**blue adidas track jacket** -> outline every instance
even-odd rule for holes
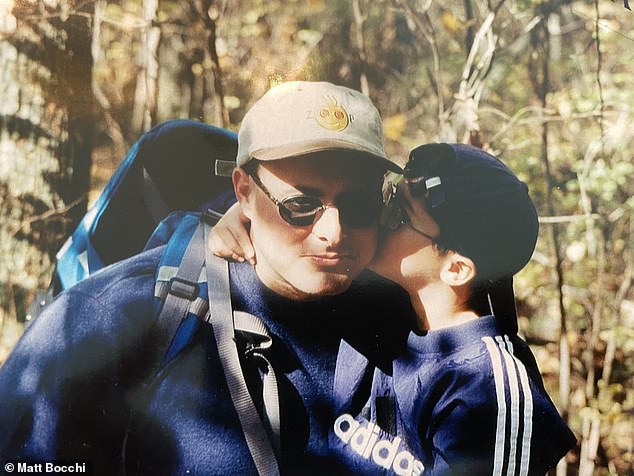
[[[543,475],[558,462],[575,443],[575,439],[544,390],[534,359],[527,346],[520,338],[505,336],[492,315],[455,327],[429,332],[425,335],[410,334],[406,353],[393,361],[391,368],[385,371],[375,367],[358,351],[344,343],[339,354],[334,389],[336,417],[331,434],[331,446],[338,455],[337,459],[356,474],[437,475]]]

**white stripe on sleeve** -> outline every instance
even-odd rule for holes
[[[524,400],[523,414],[524,418],[524,427],[521,452],[521,460],[519,476],[524,476],[528,475],[530,459],[530,453],[532,432],[533,400],[531,388],[525,367],[520,360],[514,357],[520,379]],[[513,348],[509,338],[505,335],[505,339],[511,352],[513,352]]]
[[[494,376],[498,409],[497,420],[495,449],[494,454],[493,476],[501,476],[503,467],[505,440],[506,412],[505,387],[504,384],[504,372],[499,349],[492,338],[487,336],[481,338],[485,344],[491,360]]]
[[[502,336],[496,336],[495,339],[501,351],[504,361],[508,378],[510,393],[511,412],[506,418],[510,418],[510,430],[509,441],[510,447],[508,464],[506,472],[507,476],[515,476],[515,472],[517,457],[517,444],[519,429],[519,423],[520,411],[519,407],[520,401],[517,375],[515,365],[512,354],[506,346]]]

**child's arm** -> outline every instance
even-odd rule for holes
[[[412,351],[406,359],[396,359],[393,363],[394,387],[399,405],[400,417],[412,448],[418,453],[425,467],[425,475],[441,475],[468,474],[474,476],[501,474],[543,475],[559,461],[575,444],[576,440],[545,391],[539,375],[529,371],[531,364],[525,366],[523,352],[518,352],[525,344],[518,338],[476,332],[474,328],[486,326],[485,320],[465,328],[433,331],[424,336],[409,337],[408,345]]]
[[[426,474],[441,475],[468,474],[473,476],[499,474],[543,475],[559,461],[575,443],[574,437],[545,392],[528,377],[522,363],[504,350],[490,367],[485,366],[468,372],[448,372],[444,376],[448,385],[438,386],[439,391],[444,388],[443,394],[435,403],[430,420],[421,429],[419,436],[423,445],[428,442],[433,464]]]
[[[538,406],[534,409],[537,413],[526,421],[522,412],[517,408],[506,408],[506,414],[501,421],[490,413],[491,405],[480,408],[461,408],[462,402],[452,402],[455,406],[448,417],[441,420],[432,437],[433,445],[433,466],[427,475],[444,475],[467,474],[474,476],[497,474],[543,475],[550,469],[555,467],[558,462],[574,444],[574,439],[558,416]],[[484,420],[495,418],[496,428],[492,432],[490,422]],[[514,468],[514,473],[507,468]]]
[[[248,231],[249,220],[242,212],[239,203],[235,203],[227,211],[215,226],[214,226],[210,235],[209,244],[214,254],[221,257],[241,261],[247,260],[253,264],[256,263],[255,251],[252,245]]]

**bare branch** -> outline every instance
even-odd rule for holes
[[[601,147],[601,156],[608,161],[605,151],[605,145],[604,138],[605,134],[604,127],[604,117],[603,113],[605,109],[605,104],[602,81],[601,82],[602,60],[603,60],[602,56],[599,24],[600,20],[599,0],[594,0],[595,14],[595,39],[597,55],[597,59],[596,80],[598,89],[600,114],[598,121],[600,131]]]
[[[28,218],[23,220],[18,227],[17,233],[21,230],[27,229],[34,223],[51,219],[57,217],[63,217],[76,207],[85,202],[87,195],[83,194],[67,205],[64,208],[58,209],[57,208],[48,210],[45,212]]]
[[[550,224],[567,223],[586,220],[590,217],[591,219],[596,220],[600,219],[602,217],[598,214],[591,214],[590,216],[586,215],[573,215],[551,216],[539,216],[539,224]]]

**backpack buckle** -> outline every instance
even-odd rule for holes
[[[199,288],[198,283],[188,281],[177,277],[172,277],[169,282],[168,292],[178,297],[186,299],[192,301],[198,297],[199,292]]]
[[[201,214],[200,219],[201,221],[213,227],[223,216],[223,214],[210,208],[208,208]]]

